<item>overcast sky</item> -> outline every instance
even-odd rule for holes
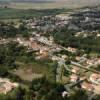
[[[100,0],[1,0],[0,1],[58,1],[62,2],[65,1],[67,4],[67,2],[70,3],[68,2],[73,3],[100,3]]]

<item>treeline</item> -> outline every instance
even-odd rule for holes
[[[52,31],[52,35],[53,35],[55,39],[55,43],[56,41],[57,43],[62,45],[66,47],[70,46],[75,48],[84,49],[87,53],[92,52],[98,52],[99,54],[100,50],[100,37],[94,37],[94,35],[88,36],[84,38],[80,36],[79,37],[75,37],[76,31],[72,30],[69,30],[65,27],[59,30],[56,29],[56,31],[55,29],[53,33]],[[85,33],[88,34],[90,33]]]
[[[16,37],[16,35],[20,34],[21,35],[25,37],[28,37],[29,35],[29,31],[31,30],[27,29],[27,28],[23,23],[20,25],[19,26],[17,29],[12,21],[12,23],[6,23],[0,22],[0,37],[3,38]]]

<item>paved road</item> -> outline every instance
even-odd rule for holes
[[[89,68],[86,67],[81,65],[82,64],[80,64],[76,62],[71,61],[71,64],[74,65],[75,65],[88,71],[90,71],[97,74],[100,74],[100,72],[96,70]]]

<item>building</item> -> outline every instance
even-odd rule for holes
[[[65,97],[69,94],[67,91],[63,91],[62,94],[63,99]]]
[[[90,77],[90,81],[94,84],[95,84],[99,85],[100,83],[100,75],[98,74],[92,74]]]
[[[74,74],[73,73],[70,77],[70,81],[72,82],[76,82],[78,80],[78,76]]]
[[[76,66],[73,66],[72,70],[71,71],[76,74],[77,73],[79,72],[80,68]]]
[[[61,21],[68,20],[72,19],[72,17],[66,14],[67,15],[63,14],[58,14],[60,15],[56,15],[56,18],[59,20],[63,20]]]
[[[13,89],[19,86],[19,84],[17,83],[13,83],[9,81],[11,80],[4,78],[0,78],[0,93],[6,94]]]
[[[52,56],[51,60],[52,59],[54,61],[59,61],[60,59],[60,57],[56,56]]]
[[[92,84],[87,82],[83,82],[81,85],[82,88],[88,91],[93,91],[94,89],[94,88]]]
[[[69,52],[76,53],[77,49],[76,48],[68,47],[67,49]]]

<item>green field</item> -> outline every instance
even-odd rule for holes
[[[55,15],[60,13],[67,10],[63,9],[51,9],[37,10],[29,9],[25,10],[23,9],[19,9],[5,8],[0,8],[0,19],[16,19],[23,18],[34,17],[38,17],[46,15]]]
[[[69,7],[65,4],[67,3],[58,3],[52,2],[54,3],[12,3],[10,4],[10,8],[24,9],[50,9],[61,8],[65,8]]]

